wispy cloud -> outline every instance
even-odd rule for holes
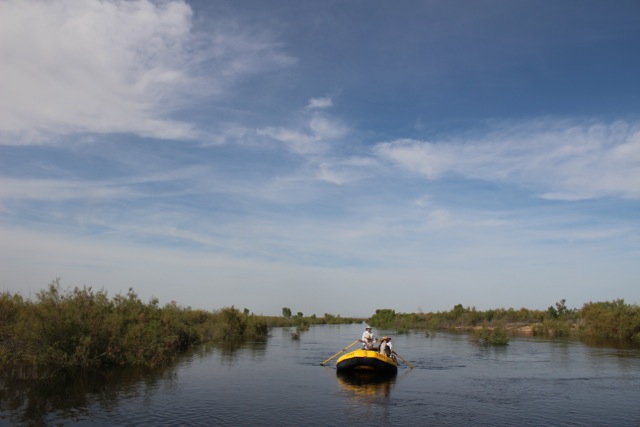
[[[130,132],[146,137],[170,139],[190,139],[203,138],[202,130],[187,121],[173,119],[167,116],[195,98],[210,95],[219,95],[241,77],[275,66],[287,66],[295,61],[269,39],[259,39],[228,24],[220,23],[216,32],[205,34],[194,30],[192,9],[183,0],[154,3],[146,0],[130,1],[65,0],[46,2],[29,0],[0,2],[0,114],[3,118],[0,125],[0,144],[52,143],[57,141],[51,137],[82,132]]]
[[[331,98],[329,97],[321,97],[319,98],[311,98],[308,103],[309,104],[305,107],[308,109],[321,109],[328,108],[332,106],[333,106],[333,102]]]
[[[509,183],[534,189],[542,198],[558,200],[577,200],[609,196],[636,199],[640,198],[640,132],[638,124],[625,122],[576,124],[557,121],[533,121],[528,123],[502,124],[484,134],[469,136],[456,136],[447,141],[430,141],[402,139],[381,143],[375,147],[375,154],[407,170],[433,180],[454,175],[486,181]]]
[[[42,201],[46,200],[51,201],[57,201],[74,200],[128,198],[133,197],[139,194],[126,188],[107,182],[92,182],[74,180],[14,179],[0,178],[0,201],[4,202],[16,200]]]
[[[638,31],[626,18],[631,6],[613,7],[610,22],[595,33],[613,35],[593,52],[590,44],[569,42],[561,36],[583,30],[567,11],[538,5],[529,7],[540,19],[552,11],[561,14],[553,37],[539,37],[540,26],[521,10],[484,7],[481,14],[449,6],[391,7],[383,14],[346,3],[340,13],[324,2],[313,8],[276,9],[269,3],[215,2],[184,0],[0,0],[0,281],[13,289],[37,288],[60,276],[66,283],[129,288],[189,304],[240,304],[277,314],[292,293],[300,294],[301,311],[322,310],[353,315],[353,300],[363,288],[389,296],[389,307],[410,311],[421,297],[432,309],[449,308],[454,304],[547,306],[559,297],[592,298],[583,289],[617,281],[629,290],[613,297],[637,296],[638,256],[638,202],[640,198],[640,123],[630,87],[635,82],[628,59]],[[323,303],[307,297],[311,282],[328,291]],[[522,40],[497,51],[492,39]],[[584,18],[598,20],[599,8],[584,7]],[[357,315],[368,315],[377,308],[369,303],[359,306]],[[354,26],[342,26],[336,13],[354,18]],[[347,298],[336,307],[335,293],[347,291]],[[578,82],[567,80],[585,69]]]
[[[297,124],[293,126],[283,127],[278,127],[268,126],[263,128],[257,129],[256,134],[259,136],[265,136],[282,143],[290,151],[299,155],[308,156],[319,155],[325,153],[330,147],[330,143],[339,139],[348,133],[348,128],[338,120],[330,116],[319,111],[313,111],[308,114],[304,114],[297,120]],[[331,105],[326,101],[321,101],[322,108],[326,108]]]

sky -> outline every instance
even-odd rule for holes
[[[573,309],[589,302],[619,300],[640,304],[640,2],[636,1],[581,0],[516,2],[510,0],[302,1],[290,0],[141,1],[0,0],[0,290],[32,298],[57,278],[64,289],[87,286],[114,296],[133,288],[140,298],[211,311],[231,306],[264,315],[281,315],[283,306],[304,314],[369,317],[383,307],[406,313],[446,311],[453,307],[546,309],[562,299]]]

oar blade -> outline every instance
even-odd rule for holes
[[[416,366],[413,365],[400,355],[394,351],[394,354],[398,356],[403,361],[412,369]]]

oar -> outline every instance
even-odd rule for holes
[[[414,367],[414,365],[413,365],[405,359],[400,355],[394,351],[393,353],[402,359],[409,367],[413,369]]]
[[[345,351],[349,348],[356,344],[356,343],[360,342],[360,340],[356,340],[351,344],[338,352],[320,364],[323,366],[332,359],[341,353]]]

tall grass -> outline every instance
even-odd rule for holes
[[[507,335],[505,327],[501,325],[491,328],[485,325],[483,325],[480,329],[476,329],[472,332],[471,337],[471,341],[479,344],[487,346],[492,345],[507,345],[509,342],[509,338]]]
[[[580,329],[583,335],[594,337],[612,338],[640,342],[640,308],[636,305],[626,304],[622,298],[611,302],[591,302],[584,305],[580,312],[581,318]]]
[[[364,320],[331,315],[304,317],[299,312],[297,316],[283,317],[254,315],[245,308],[242,312],[233,306],[214,311],[195,310],[181,307],[175,301],[161,307],[155,298],[144,304],[133,290],[109,298],[105,292],[86,287],[62,290],[59,280],[55,280],[44,290],[37,293],[34,300],[28,300],[17,294],[0,293],[0,368],[14,376],[23,377],[47,376],[66,371],[98,369],[114,366],[140,366],[151,367],[163,365],[194,346],[205,344],[223,344],[230,348],[236,348],[244,342],[266,340],[270,328],[280,326],[296,326],[298,335],[307,330],[311,324],[348,323]]]
[[[103,291],[94,291],[90,288],[75,288],[69,291],[61,291],[59,281],[54,281],[47,289],[38,293],[34,302],[6,292],[0,295],[0,365],[20,375],[31,376],[54,371],[128,365],[139,366],[158,366],[172,359],[185,350],[195,345],[209,342],[234,341],[266,338],[269,329],[265,320],[253,315],[247,315],[232,307],[213,312],[181,308],[174,302],[160,307],[156,298],[144,304],[132,289],[125,295],[118,295],[110,299]]]
[[[530,310],[523,308],[516,310],[512,308],[506,309],[493,309],[481,312],[474,307],[464,307],[458,303],[452,310],[444,312],[416,313],[398,313],[390,309],[379,309],[370,317],[369,322],[376,327],[386,329],[394,329],[401,331],[410,329],[429,330],[438,330],[461,329],[467,328],[472,329],[497,323],[504,324],[528,324],[540,322],[545,318],[545,312],[536,310]]]
[[[276,327],[297,327],[304,323],[309,326],[314,325],[338,324],[363,323],[367,318],[343,317],[339,315],[334,315],[326,312],[322,317],[317,316],[314,314],[308,317],[296,315],[288,317],[282,316],[259,316],[267,322],[269,328]]]
[[[492,309],[484,311],[477,310],[473,307],[464,307],[460,304],[456,305],[450,311],[430,313],[397,313],[391,309],[379,309],[367,320],[374,326],[385,329],[394,329],[399,332],[410,330],[461,330],[480,331],[475,334],[483,342],[491,330],[517,331],[524,327],[528,327],[533,335],[557,337],[566,336],[596,337],[610,339],[619,339],[640,342],[640,306],[627,304],[622,300],[607,302],[589,302],[580,309],[569,309],[564,299],[544,311],[524,309]],[[495,341],[502,341],[499,336]]]

